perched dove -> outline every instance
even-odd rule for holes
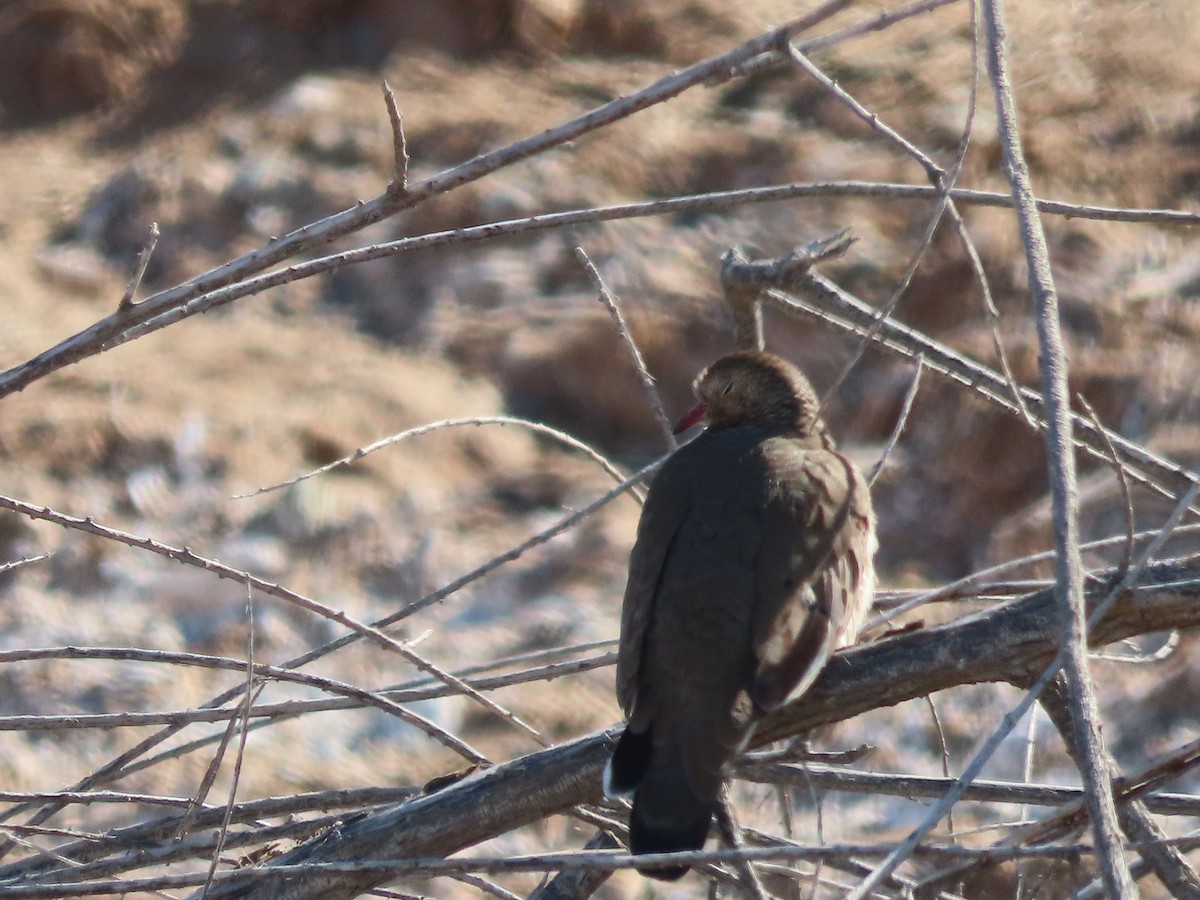
[[[853,642],[873,601],[876,538],[868,485],[854,463],[838,453],[818,415],[818,399],[804,375],[787,361],[768,353],[747,351],[724,356],[701,373],[693,386],[700,403],[680,424],[680,431],[704,419],[708,429],[670,457],[652,482],[640,521],[624,598],[616,684],[628,724],[605,770],[604,787],[608,796],[632,796],[631,851],[638,854],[700,849],[704,845],[729,763],[746,744],[758,719],[807,690],[836,648]],[[663,880],[682,877],[686,866],[650,868],[643,873]]]

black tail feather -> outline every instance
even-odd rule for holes
[[[613,797],[629,797],[642,781],[649,767],[653,750],[650,730],[639,734],[627,727],[622,734],[606,768],[604,787],[606,795]]]
[[[700,798],[684,787],[682,772],[666,772],[657,768],[647,776],[635,795],[630,822],[630,850],[634,855],[699,850],[705,844],[717,801]],[[676,881],[688,871],[688,866],[638,867],[644,875],[662,880]]]

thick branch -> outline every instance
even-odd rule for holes
[[[1058,611],[1053,591],[1044,591],[954,623],[905,634],[837,654],[804,698],[764,720],[753,741],[756,747],[815,727],[961,684],[1012,680],[1015,673],[1041,670],[1056,656]],[[569,807],[600,799],[600,775],[615,729],[530,755],[467,778],[443,790],[343,826],[276,859],[277,864],[434,856],[449,854]],[[1140,634],[1200,625],[1200,560],[1154,565],[1143,575],[1142,586],[1119,599],[1091,633],[1097,646]],[[360,871],[319,873],[292,880],[235,879],[210,891],[209,897],[271,898],[275,900],[351,897],[387,880],[386,873]],[[1106,589],[1099,587],[1090,601],[1103,597]]]

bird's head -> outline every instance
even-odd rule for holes
[[[780,357],[760,351],[741,351],[720,358],[702,372],[693,385],[699,404],[677,424],[677,433],[702,421],[712,430],[748,425],[758,425],[805,437],[817,435],[823,430],[819,417],[819,400],[807,379],[800,370]]]

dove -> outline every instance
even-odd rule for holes
[[[622,612],[615,690],[628,722],[604,771],[604,790],[609,797],[631,797],[630,850],[634,855],[701,849],[705,842],[731,760],[747,745],[757,720],[805,692],[837,648],[853,642],[874,600],[875,525],[867,481],[851,461],[839,453],[819,416],[819,400],[802,372],[783,358],[760,351],[742,351],[719,358],[698,376],[693,387],[699,404],[679,423],[678,432],[704,421],[705,430],[670,456],[650,485],[632,550]],[[642,874],[665,880],[681,878],[687,866],[644,868]]]

